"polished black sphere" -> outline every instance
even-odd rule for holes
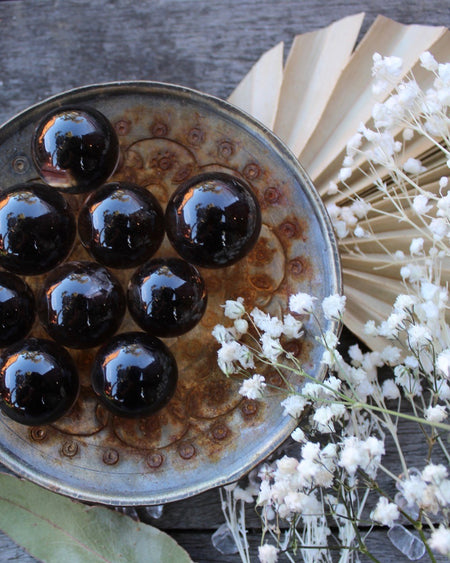
[[[178,258],[159,258],[151,260],[139,268],[132,277],[129,283],[127,297],[129,310],[136,323],[144,330],[156,336],[163,337],[173,337],[178,336],[192,329],[201,319],[205,311],[207,303],[207,294],[204,281],[197,269],[190,264]]]
[[[63,196],[47,186],[40,184],[18,184],[0,193],[0,266],[15,273],[26,275],[34,275],[44,273],[52,269],[66,257],[72,248],[76,233],[76,222],[73,214]]]
[[[104,265],[116,268],[130,268],[141,264],[153,256],[161,244],[164,236],[164,216],[160,205],[154,195],[144,188],[128,183],[114,182],[103,186],[89,196],[80,211],[78,219],[78,230],[81,241],[93,258]]]
[[[258,238],[261,227],[261,214],[258,202],[251,189],[242,181],[228,174],[211,172],[202,174],[185,181],[172,195],[166,207],[166,230],[170,241],[180,256],[189,262],[207,268],[219,268],[228,266],[240,260],[252,249]]]
[[[96,346],[103,343],[115,333],[119,327],[125,312],[126,305],[125,298],[122,288],[114,276],[105,268],[98,264],[90,262],[68,262],[56,268],[48,275],[41,289],[37,299],[37,307],[40,320],[49,335],[57,342],[67,347],[82,349]]]
[[[32,143],[32,155],[37,171],[44,181],[50,186],[75,193],[82,193],[93,189],[101,185],[114,173],[119,157],[119,145],[116,133],[112,125],[102,113],[92,108],[81,108],[67,107],[54,110],[43,118],[36,129]]]
[[[138,332],[131,332],[117,335],[99,350],[93,364],[91,377],[93,389],[107,409],[119,416],[136,418],[148,416],[165,406],[174,394],[176,388],[178,373],[175,358],[165,344],[150,335]]]
[[[27,425],[39,425],[46,424],[56,421],[69,411],[77,399],[79,388],[79,382],[76,367],[69,353],[63,348],[51,341],[42,339],[30,338],[19,342],[5,349],[0,356],[0,409],[9,417],[15,421]]]
[[[0,347],[7,346],[25,337],[31,329],[35,318],[35,304],[33,292],[27,284],[20,278],[13,274],[5,272],[0,272]]]

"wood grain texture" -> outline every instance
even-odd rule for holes
[[[0,123],[32,104],[52,94],[85,84],[128,79],[146,79],[183,84],[222,97],[227,97],[263,52],[283,40],[288,48],[295,35],[316,29],[349,14],[363,11],[367,14],[362,29],[363,33],[379,13],[405,23],[449,24],[448,1],[438,0],[405,2],[401,0],[329,0],[325,3],[318,0],[221,0],[210,2],[206,0],[162,0],[134,2],[127,0],[13,0],[0,3],[1,52]]]
[[[136,79],[153,80],[182,84],[223,98],[227,97],[260,56],[280,41],[284,41],[286,54],[295,35],[317,29],[347,15],[365,11],[366,15],[361,33],[365,32],[379,13],[403,23],[419,23],[450,26],[449,0],[368,0],[364,1],[346,0],[218,0],[152,0],[9,0],[0,2],[0,124],[18,112],[49,96],[71,88],[92,83]],[[139,513],[142,518],[168,532],[187,549],[193,559],[200,563],[238,563],[238,556],[222,556],[212,547],[210,535],[223,521],[216,491],[210,491],[194,498],[165,506],[162,518],[158,520],[149,519],[140,508]],[[385,528],[372,533],[370,542],[382,563],[403,561],[401,554],[387,541]],[[18,561],[28,563],[36,561],[4,535],[0,534],[0,562]],[[407,456],[415,466],[423,467],[426,454],[415,441],[407,439],[416,431],[410,423],[402,423],[401,432],[405,437]],[[391,469],[399,473],[399,466],[392,443],[388,443],[386,458]],[[254,532],[250,538],[253,561],[257,560],[256,554],[259,538]],[[251,528],[258,529],[258,517],[249,509],[248,521]],[[289,453],[298,446],[289,442],[285,447]]]

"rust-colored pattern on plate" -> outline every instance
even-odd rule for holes
[[[90,388],[89,373],[95,349],[71,351],[80,372],[82,390],[74,411],[57,423],[41,428],[26,428],[0,416],[0,459],[13,470],[38,483],[68,495],[85,500],[120,505],[156,504],[181,499],[238,478],[280,445],[292,429],[292,421],[282,415],[279,393],[272,393],[265,401],[248,401],[238,394],[239,383],[226,378],[216,366],[217,346],[210,333],[215,324],[223,322],[221,305],[228,299],[243,296],[248,310],[256,306],[274,314],[286,313],[289,294],[299,291],[311,292],[320,299],[340,289],[339,261],[331,227],[321,202],[305,173],[287,149],[265,128],[225,102],[184,88],[143,81],[90,86],[61,94],[24,112],[0,128],[0,187],[38,179],[30,158],[31,137],[38,120],[49,110],[63,104],[84,105],[97,108],[111,120],[120,138],[121,160],[113,179],[132,181],[152,191],[164,207],[172,191],[186,178],[204,171],[224,171],[242,178],[253,188],[262,208],[263,226],[258,243],[249,256],[233,266],[222,270],[202,270],[207,286],[209,299],[207,310],[200,324],[187,334],[166,341],[177,358],[180,376],[176,394],[166,408],[149,418],[134,420],[119,419],[102,409]],[[292,351],[300,357],[311,374],[322,378],[321,353],[312,326],[305,342],[291,344]],[[91,259],[78,241],[69,259]],[[125,288],[134,270],[113,270]],[[166,238],[156,256],[174,256],[174,252]],[[138,330],[127,314],[119,331]],[[42,282],[43,276],[27,277],[27,282],[36,290]],[[67,196],[76,211],[85,196]],[[31,334],[46,336],[37,321]],[[264,375],[276,385],[278,376],[269,372]]]

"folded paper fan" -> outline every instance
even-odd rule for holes
[[[373,54],[401,57],[403,75],[411,71],[423,90],[432,84],[433,76],[420,66],[420,54],[429,50],[440,63],[450,61],[450,32],[444,27],[400,24],[382,16],[377,18],[355,49],[355,44],[365,14],[357,14],[338,21],[323,29],[297,36],[294,40],[283,69],[282,43],[264,54],[230,96],[229,101],[251,114],[270,128],[289,146],[309,175],[327,206],[334,204],[343,208],[356,199],[369,203],[378,213],[370,213],[358,223],[369,234],[361,239],[349,234],[338,239],[342,262],[344,290],[348,300],[344,323],[372,349],[380,348],[380,340],[365,334],[363,328],[368,319],[379,323],[388,316],[397,295],[404,292],[399,261],[392,256],[398,250],[408,251],[412,240],[419,235],[411,216],[411,223],[400,222],[384,212],[393,213],[392,204],[375,186],[375,173],[378,178],[389,174],[380,165],[375,171],[364,159],[364,154],[356,157],[352,166],[354,170],[344,189],[329,191],[330,182],[337,182],[349,139],[356,133],[361,124],[372,126],[372,109],[375,101],[372,90],[373,79],[371,72]],[[435,194],[439,191],[439,178],[448,174],[444,152],[437,149],[431,139],[417,135],[405,145],[403,157],[419,159],[426,169],[417,179],[422,189]],[[450,280],[450,263],[446,263],[441,274],[444,283]],[[406,199],[410,203],[415,194],[414,187],[407,187]]]

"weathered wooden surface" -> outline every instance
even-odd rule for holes
[[[227,97],[261,54],[280,41],[284,41],[287,51],[295,35],[316,29],[344,16],[362,11],[366,12],[363,33],[379,13],[405,23],[422,23],[436,25],[450,25],[449,0],[368,0],[359,2],[354,0],[219,0],[159,0],[138,2],[131,0],[12,0],[0,2],[0,124],[31,104],[51,95],[80,85],[117,80],[144,79],[182,84],[222,97]],[[237,563],[238,556],[223,556],[211,546],[210,535],[223,521],[216,491],[210,491],[194,498],[166,506],[161,519],[147,521],[167,531],[186,548],[195,561],[205,563],[222,562]],[[404,557],[389,544],[384,528],[373,532],[371,541],[380,561],[384,563],[403,561]],[[13,561],[28,563],[35,560],[0,533],[0,562]],[[408,458],[421,468],[426,452],[418,449],[414,439],[407,444]],[[258,538],[255,532],[251,537],[252,552],[255,562]],[[386,457],[394,470],[396,464],[394,452],[390,447]],[[249,525],[257,530],[259,519],[249,511]],[[402,432],[413,434],[410,424],[403,424]]]

